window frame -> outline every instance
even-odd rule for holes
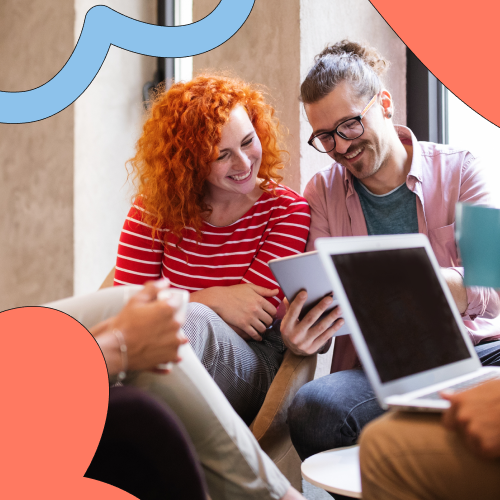
[[[407,48],[407,125],[413,132],[419,141],[426,141],[444,144],[448,144],[448,97],[446,88],[427,68],[409,48]]]
[[[157,58],[157,73],[155,77],[156,84],[165,81],[167,89],[175,80],[175,58]],[[157,0],[157,24],[161,26],[175,26],[175,0]]]

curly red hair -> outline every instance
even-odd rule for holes
[[[283,168],[285,151],[279,148],[282,137],[273,107],[265,102],[263,92],[253,86],[238,79],[224,76],[201,75],[188,82],[173,84],[168,91],[159,94],[154,100],[149,117],[144,125],[142,135],[137,143],[135,157],[130,160],[137,189],[133,199],[139,197],[143,209],[142,220],[153,228],[152,233],[153,237],[164,234],[158,230],[166,227],[177,237],[182,238],[181,232],[184,227],[193,227],[201,238],[202,214],[212,211],[204,201],[206,180],[210,173],[210,164],[219,157],[218,146],[224,125],[228,122],[231,111],[238,105],[244,106],[262,145],[262,160],[258,176],[263,180],[260,186],[263,191],[274,192],[275,185],[283,180],[278,171]]]

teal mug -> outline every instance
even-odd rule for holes
[[[458,203],[456,210],[456,238],[465,272],[464,281],[466,286],[479,286],[496,288],[500,289],[500,209],[477,206],[462,203]]]

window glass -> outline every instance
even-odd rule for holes
[[[500,128],[490,122],[477,113],[446,89],[448,96],[448,126],[449,144],[458,147],[465,147],[475,155],[481,158],[485,175],[489,184],[490,189],[494,196],[496,205],[500,208],[500,156],[497,150],[500,143]],[[500,315],[492,321],[500,328]]]
[[[500,208],[500,156],[498,152],[498,146],[500,143],[500,128],[490,122],[474,111],[465,104],[452,93],[448,91],[448,132],[449,144],[453,146],[470,150],[473,154],[481,159],[485,174],[491,190],[495,197],[495,202]]]

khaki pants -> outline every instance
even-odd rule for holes
[[[500,460],[488,460],[479,458],[469,452],[459,435],[443,427],[440,415],[391,412],[368,425],[361,436],[360,460],[361,464],[363,500],[431,500],[435,499],[446,500],[491,500],[500,498]]]
[[[124,382],[133,385],[146,391],[165,403],[180,419],[191,439],[203,468],[210,495],[213,500],[276,500],[284,496],[291,485],[267,455],[263,452],[250,430],[235,412],[214,381],[203,367],[190,346],[187,344],[180,347],[179,354],[183,361],[174,366],[170,374],[163,375],[146,372],[131,373]]]

